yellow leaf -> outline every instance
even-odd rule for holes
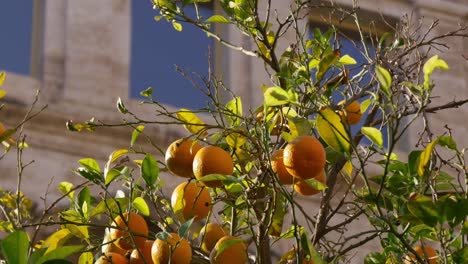
[[[427,166],[430,160],[434,147],[438,140],[434,140],[429,144],[427,146],[423,152],[421,154],[419,158],[418,166],[417,171],[419,176],[422,177],[424,174]]]
[[[198,134],[204,129],[205,125],[205,123],[197,116],[191,111],[187,109],[182,108],[177,112],[177,116],[184,124],[184,128],[188,131],[193,134]],[[206,135],[207,133],[206,131],[202,131],[202,136]]]
[[[6,77],[6,74],[3,70],[1,73],[0,71],[0,86],[2,86],[4,81]]]
[[[343,124],[339,115],[329,108],[325,108],[319,112],[316,122],[318,132],[322,139],[332,148],[337,151],[341,153],[345,153],[349,152],[350,146],[350,140],[346,130]]]
[[[239,133],[233,132],[234,133],[230,133],[226,138],[226,141],[231,148],[236,149],[240,148],[241,146],[245,144],[247,140],[244,136]]]
[[[72,234],[69,229],[64,228],[57,231],[51,235],[42,243],[41,248],[47,248],[47,250],[44,254],[44,255],[56,249],[57,248],[62,246],[72,235]]]
[[[353,166],[351,162],[349,161],[347,161],[344,165],[342,169],[341,170],[342,173],[349,177],[351,177],[353,169]]]
[[[0,90],[0,100],[2,98],[6,95],[6,91],[4,90]]]

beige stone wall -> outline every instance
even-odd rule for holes
[[[136,101],[128,98],[129,91],[130,29],[130,0],[82,0],[78,1],[56,0],[46,0],[42,10],[43,26],[41,42],[35,44],[42,58],[38,77],[25,76],[9,73],[4,86],[8,91],[7,108],[0,112],[0,120],[10,126],[20,122],[37,89],[42,90],[39,105],[47,104],[48,108],[24,128],[30,147],[25,153],[24,159],[36,161],[25,170],[23,192],[38,201],[50,185],[50,200],[59,195],[54,186],[62,180],[81,182],[70,170],[77,166],[76,160],[85,157],[93,157],[103,164],[113,150],[128,147],[131,133],[131,128],[103,129],[92,134],[67,132],[65,122],[70,119],[81,122],[93,117],[110,122],[120,122],[122,117],[114,106],[118,97],[124,99],[128,106],[148,118],[153,118],[151,109],[139,107]],[[372,14],[396,18],[407,12],[412,12],[429,23],[435,18],[440,18],[441,26],[436,33],[443,33],[456,27],[459,21],[468,22],[468,4],[463,0],[456,1],[428,0],[411,1],[407,0],[361,0],[362,9]],[[218,47],[216,51],[216,61],[227,86],[243,97],[245,106],[258,106],[262,100],[260,84],[270,84],[262,63],[238,52]],[[441,96],[440,101],[468,98],[467,77],[468,64],[461,58],[461,54],[468,55],[468,40],[457,39],[449,42],[453,48],[441,55],[453,69],[449,72],[436,73],[438,86],[437,91]],[[461,140],[460,145],[468,145],[465,135],[467,131],[466,118],[468,107],[433,115],[433,125],[440,131],[445,123],[456,131],[455,138]],[[16,169],[14,152],[0,162],[2,170],[2,188],[16,188]],[[157,143],[164,146],[183,133],[180,128],[168,127],[155,127],[147,130]],[[231,41],[247,48],[251,47],[246,38],[230,29],[220,27],[219,31]],[[273,1],[278,10],[287,10],[288,1]],[[355,263],[360,263],[366,251],[360,251]],[[287,39],[279,45],[283,49],[290,44]],[[280,246],[282,251],[292,247],[286,243]],[[352,0],[340,0],[336,2],[349,5]],[[171,186],[178,182],[167,176]],[[310,208],[317,208],[317,204],[311,203]],[[294,36],[290,36],[290,41],[294,42]]]

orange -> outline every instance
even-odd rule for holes
[[[174,142],[170,145],[166,151],[165,158],[166,165],[169,170],[174,174],[183,177],[190,178],[194,177],[192,169],[192,165],[193,161],[195,155],[201,148],[200,144],[196,141],[188,139],[179,139]]]
[[[284,167],[283,157],[284,149],[279,149],[272,154],[271,159],[271,166],[273,171],[277,174],[279,179],[282,184],[289,185],[293,183],[294,181],[294,177],[287,171],[285,165]]]
[[[111,253],[111,252],[120,254],[121,255],[125,255],[127,251],[116,246],[113,242],[110,236],[110,232],[108,228],[106,228],[106,232],[102,243],[102,247],[101,249],[102,253]]]
[[[224,150],[216,146],[206,146],[199,150],[196,154],[193,161],[193,173],[197,179],[199,179],[206,175],[213,174],[232,175],[234,166],[231,156]],[[222,186],[221,181],[210,181],[208,182],[204,182],[205,185],[211,187],[218,187]]]
[[[201,229],[199,237],[202,237],[201,250],[206,253],[209,254],[219,240],[220,239],[228,234],[224,228],[220,225],[216,223],[209,223]]]
[[[344,108],[344,111],[340,109],[339,113],[344,123],[351,125],[354,125],[360,122],[362,115],[360,108],[360,105],[358,101],[353,101]],[[340,102],[337,104],[340,106],[345,104],[344,100]]]
[[[164,240],[156,239],[152,246],[151,251],[152,259],[155,264],[168,264],[170,259],[171,264],[190,264],[192,257],[192,252],[191,247],[189,243],[186,239],[179,237],[176,233],[172,233]]]
[[[195,221],[201,220],[207,216],[211,208],[212,200],[210,194],[208,190],[205,186],[198,182],[184,182],[177,186],[174,190],[171,197],[171,207],[175,210],[175,214],[185,221],[195,217]]]
[[[293,187],[296,192],[305,196],[309,196],[314,195],[321,192],[321,191],[315,189],[306,182],[306,180],[300,180],[296,181]],[[322,184],[326,184],[326,176],[324,171],[317,176],[314,179],[322,183]]]
[[[435,249],[429,246],[416,246],[413,248],[422,259],[427,260],[429,264],[437,264],[437,260],[438,258]],[[417,263],[416,259],[413,254],[409,254],[405,259],[405,264],[416,263]]]
[[[319,140],[312,136],[298,136],[285,147],[283,155],[283,161],[287,171],[295,177],[303,180],[315,177],[322,172],[325,166],[326,158],[325,150]]]
[[[147,224],[145,220],[141,215],[134,213],[123,213],[123,219],[120,215],[116,217],[112,223],[112,228],[110,232],[110,238],[117,241],[113,242],[121,249],[129,250],[135,247],[129,232],[132,234],[137,246],[142,248],[145,242],[149,232]]]
[[[247,247],[244,241],[238,237],[232,236],[224,236],[217,242],[214,248],[211,252],[210,257],[210,264],[242,264],[246,263],[248,257],[247,254]],[[224,249],[218,253],[222,246]],[[229,244],[222,245],[225,243],[233,243]]]
[[[153,262],[151,254],[151,249],[154,242],[153,240],[146,240],[142,249],[141,247],[140,250],[141,254],[140,255],[137,249],[133,250],[130,256],[130,259],[129,264],[153,264]]]
[[[106,253],[101,256],[96,262],[95,264],[127,264],[128,262],[128,260],[123,256],[117,253],[109,252],[111,253]]]

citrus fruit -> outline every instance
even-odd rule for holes
[[[201,148],[200,144],[196,141],[188,139],[180,139],[173,142],[167,149],[165,155],[165,159],[166,165],[170,172],[176,175],[183,177],[189,178],[193,178],[192,164],[195,155]]]
[[[224,236],[217,242],[210,255],[210,264],[244,264],[247,260],[247,247],[244,241],[238,237],[232,236]]]
[[[113,242],[120,248],[125,250],[129,250],[134,248],[134,244],[132,240],[131,234],[132,234],[136,244],[136,246],[142,248],[146,240],[146,236],[148,236],[148,228],[147,224],[145,220],[141,215],[134,213],[123,213],[123,219],[120,215],[116,217],[112,223],[112,227],[110,233],[110,238],[117,241]]]
[[[418,256],[425,260],[427,260],[429,264],[437,264],[437,260],[438,258],[435,249],[429,246],[415,246],[413,249],[417,252]],[[415,256],[413,254],[409,254],[405,259],[405,264],[416,263],[417,263]]]
[[[201,179],[202,177],[211,174],[232,175],[234,166],[231,156],[224,150],[216,146],[207,146],[200,149],[196,154],[193,161],[193,173],[197,179]],[[218,187],[222,186],[221,181],[216,180],[214,181],[210,181],[204,182],[205,185],[211,187]]]
[[[287,171],[295,177],[303,180],[315,177],[322,172],[325,166],[326,158],[325,150],[319,140],[312,136],[299,136],[286,145],[283,155],[283,161]]]
[[[353,101],[344,108],[344,111],[340,109],[339,113],[344,123],[351,125],[354,125],[360,122],[362,115],[360,108],[360,105],[358,101]],[[345,104],[345,101],[342,101],[338,103],[339,106]]]
[[[305,196],[309,196],[314,195],[321,192],[320,190],[315,189],[310,185],[306,182],[308,180],[299,180],[295,182],[293,187],[296,192],[300,194]],[[322,173],[315,177],[314,179],[320,182],[325,185],[326,183],[326,176],[324,171],[322,169]]]
[[[112,253],[110,252],[117,253],[123,255],[125,255],[127,251],[116,246],[110,236],[110,229],[108,228],[106,228],[106,230],[102,244],[102,245],[101,249],[102,253]]]
[[[129,264],[153,264],[153,262],[151,254],[151,249],[154,242],[153,240],[146,240],[144,244],[143,248],[140,248],[141,255],[136,248],[131,252]]]
[[[127,264],[128,262],[128,260],[123,256],[117,253],[111,252],[109,253],[105,253],[97,260],[95,264]]]
[[[171,197],[171,205],[174,210],[176,215],[186,221],[194,217],[195,217],[195,221],[201,220],[207,216],[211,208],[212,199],[208,190],[207,187],[198,182],[184,182],[177,186],[174,190]]]
[[[279,179],[282,184],[289,185],[293,183],[294,182],[294,178],[286,169],[284,165],[283,158],[284,149],[279,149],[272,154],[271,159],[271,166],[273,171],[277,174]]]
[[[155,264],[165,264],[169,263],[169,259],[172,264],[188,264],[191,262],[192,256],[191,246],[187,240],[178,236],[178,235],[174,233],[170,233],[170,236],[167,237],[166,240],[156,239],[152,246],[151,251],[152,259]]]
[[[228,234],[224,228],[220,225],[216,223],[209,223],[201,229],[199,237],[202,237],[201,250],[206,253],[210,253],[211,251],[219,240],[220,239]]]

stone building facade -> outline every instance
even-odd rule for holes
[[[129,108],[134,109],[145,117],[152,118],[152,109],[138,106],[138,100],[129,97],[130,40],[131,36],[131,0],[82,0],[78,1],[58,0],[45,0],[35,3],[33,50],[39,55],[33,63],[33,70],[29,76],[8,72],[4,87],[8,92],[6,99],[7,107],[0,112],[0,120],[7,126],[13,126],[21,120],[33,99],[36,90],[41,90],[39,105],[47,104],[48,108],[24,127],[30,148],[25,151],[24,160],[35,160],[25,171],[23,191],[37,201],[49,188],[50,200],[57,196],[56,184],[64,180],[74,182],[79,181],[70,169],[77,167],[77,160],[86,157],[93,157],[103,165],[111,151],[129,146],[131,128],[100,129],[94,133],[71,133],[65,129],[66,120],[85,121],[92,117],[109,122],[120,122],[122,117],[114,107],[119,96]],[[440,24],[435,33],[443,33],[453,29],[461,22],[468,22],[468,2],[464,0],[360,0],[361,9],[376,17],[382,15],[390,19],[397,19],[405,13],[412,13],[417,18],[423,17],[428,25],[437,17]],[[268,83],[268,77],[264,75],[264,66],[253,59],[234,51],[217,47],[215,54],[215,65],[227,85],[242,97],[245,105],[254,107],[262,101],[260,83]],[[460,55],[468,55],[468,39],[455,39],[449,44],[452,48],[440,56],[451,66],[451,71],[436,75],[442,102],[454,99],[468,98],[468,63]],[[440,131],[446,123],[455,131],[455,138],[468,145],[465,135],[468,129],[466,122],[467,106],[461,109],[453,110],[432,116],[435,125]],[[158,145],[165,146],[184,133],[179,127],[148,127],[146,131]],[[10,155],[0,162],[2,172],[1,188],[16,189],[16,155]],[[228,28],[217,29],[232,42],[248,46],[246,38]],[[278,10],[287,10],[289,0],[272,1]],[[335,2],[350,5],[352,0],[336,0]],[[287,41],[281,44],[284,48],[288,45]]]

